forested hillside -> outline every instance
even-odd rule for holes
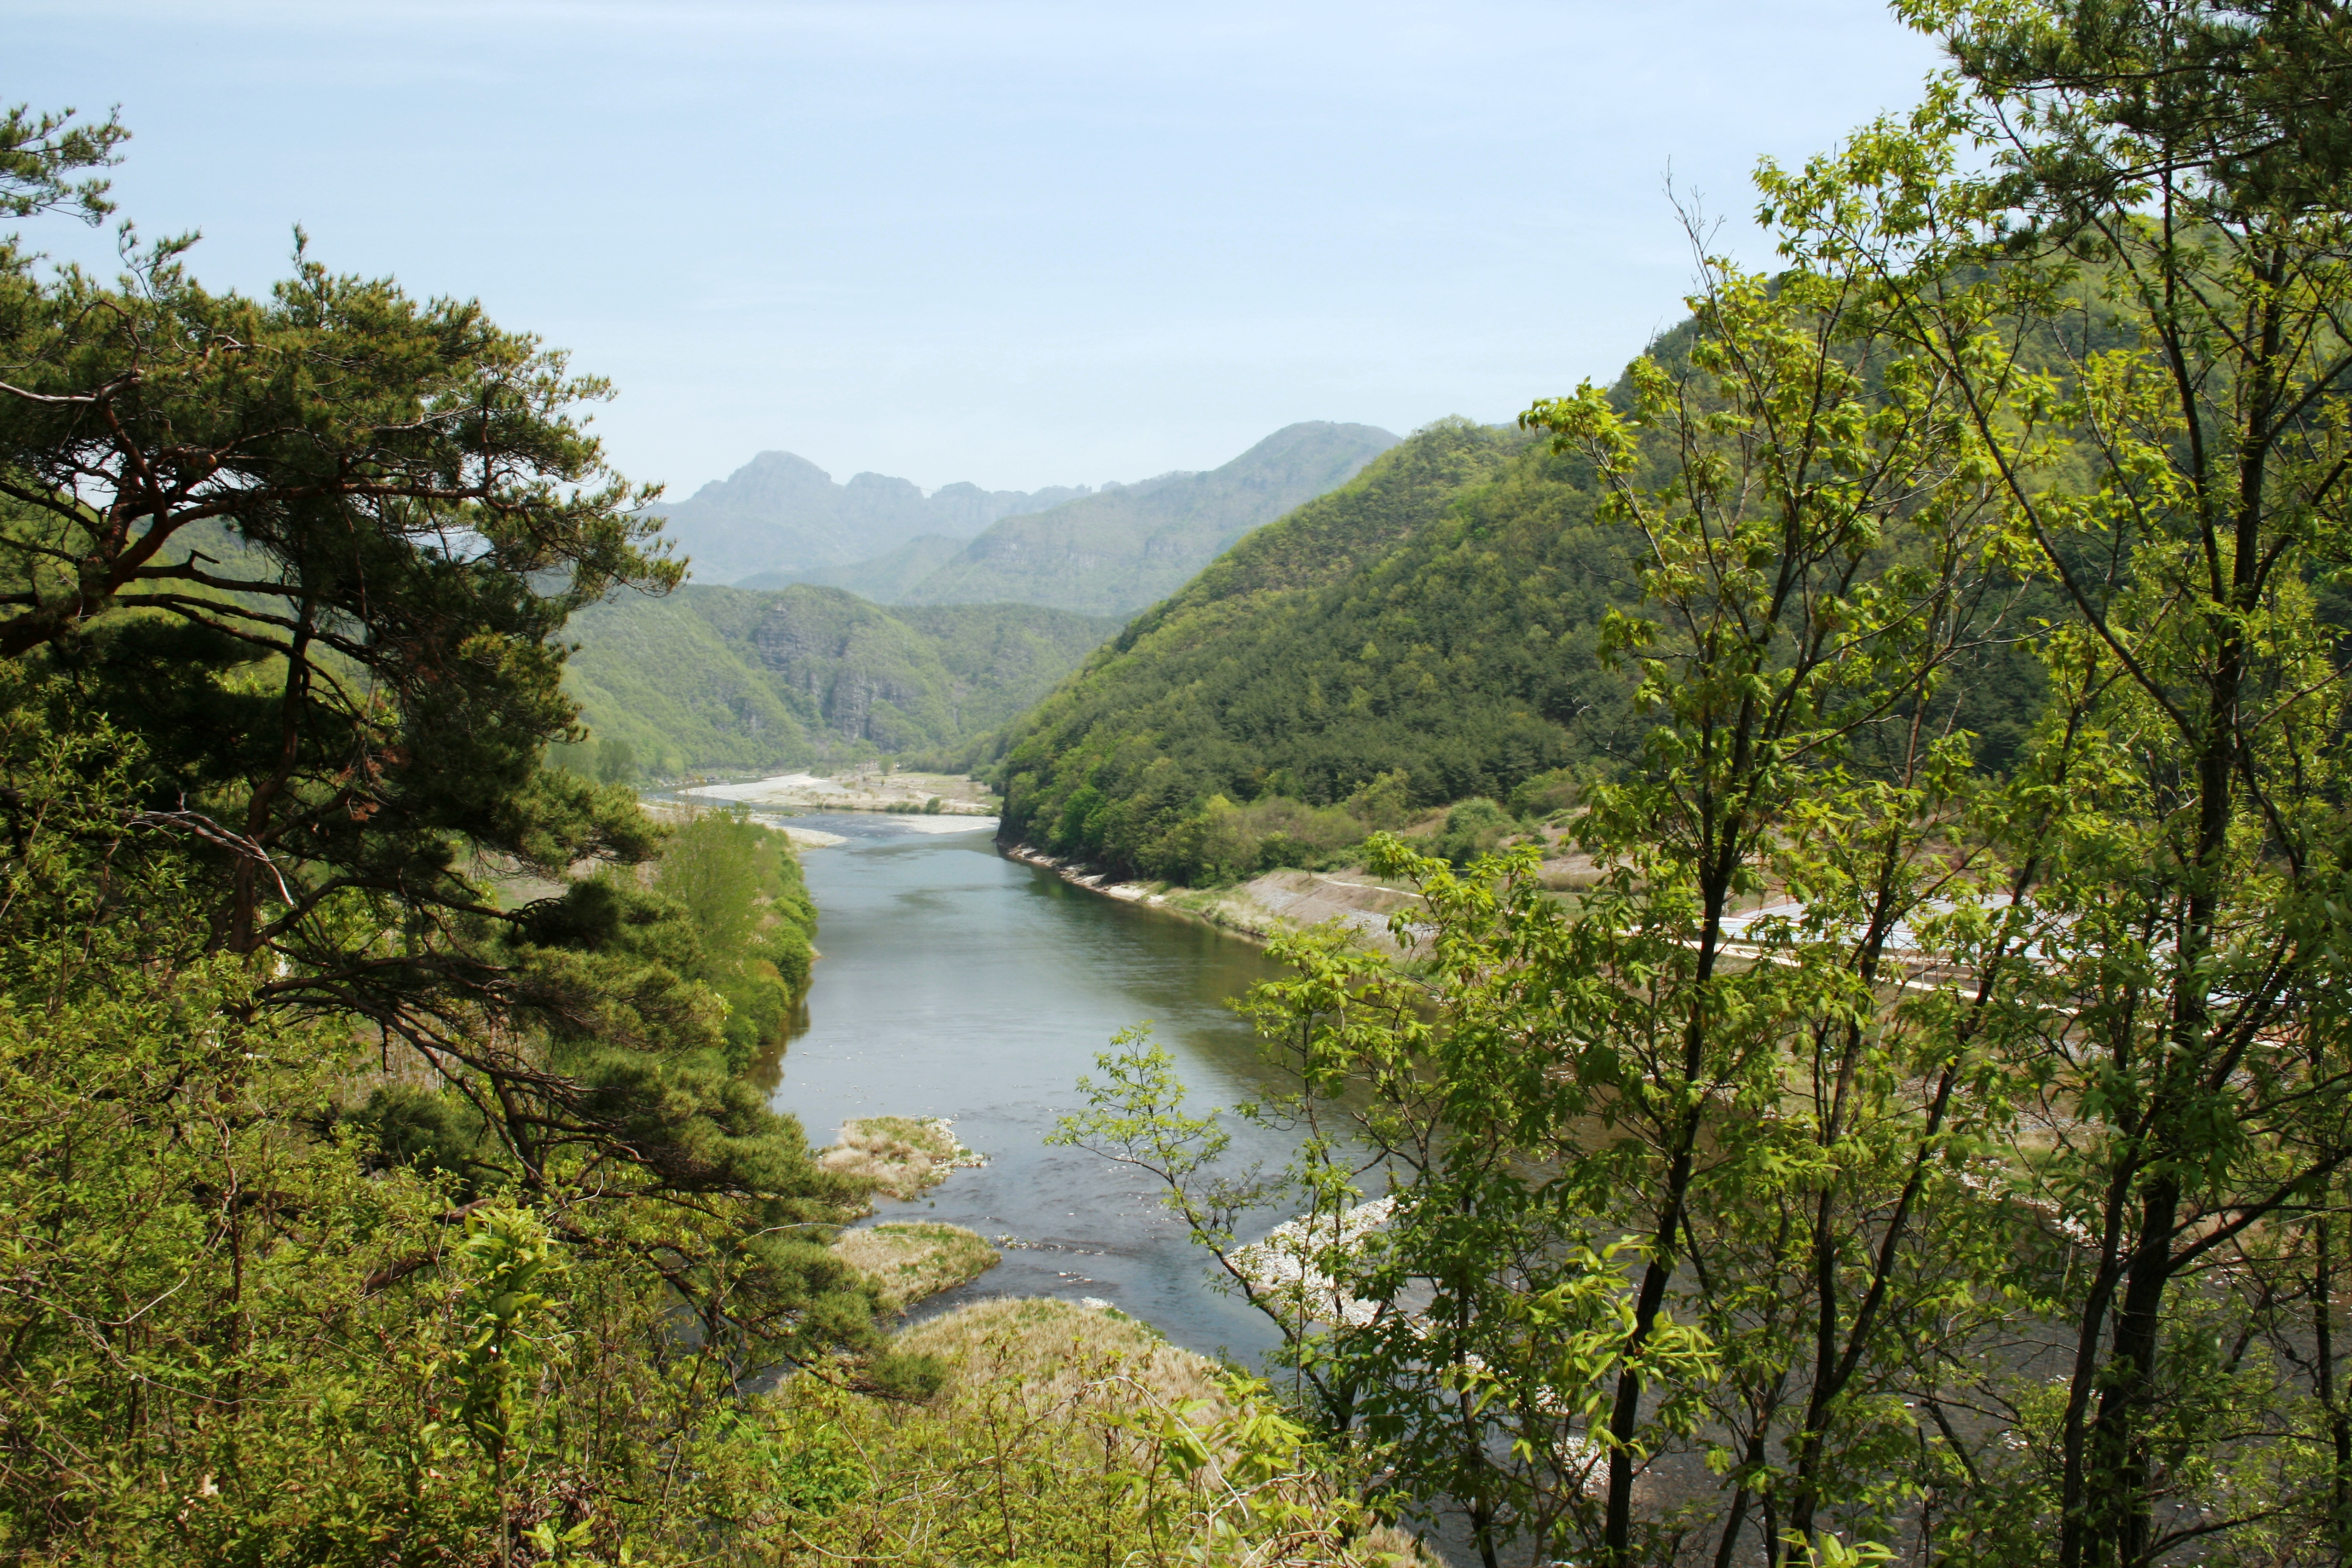
[[[805,585],[762,592],[689,584],[663,598],[626,595],[580,612],[566,629],[579,646],[567,666],[566,684],[606,760],[617,742],[637,768],[661,776],[693,770],[736,770],[948,749],[1013,720],[1118,627],[1115,621],[1021,605],[954,605],[884,609],[843,590]]]
[[[2352,1137],[2352,31],[2333,4],[1956,3],[1903,7],[1950,58],[1920,106],[1757,184],[1777,270],[1699,259],[1685,321],[1614,381],[1540,389],[1512,430],[1444,421],[1249,537],[1087,657],[1110,623],[1005,604],[889,612],[834,588],[693,589],[588,426],[606,385],[473,303],[296,259],[265,297],[202,288],[185,239],[123,250],[116,281],[0,243],[0,1559],[207,1568],[1425,1568],[1427,1527],[1458,1564],[1610,1568],[2340,1568],[2352,1560],[2352,1402],[2345,1303]],[[1093,1208],[1033,1206],[1058,1295],[1148,1183],[1269,1344],[1267,1381],[1176,1350],[1100,1299],[974,1302],[893,1333],[918,1231],[969,1259],[984,1240],[929,1224],[844,1237],[886,1184],[893,1123],[959,1162],[945,1122],[876,1115],[823,1152],[761,1081],[815,960],[813,904],[784,837],[731,815],[656,820],[632,789],[548,763],[578,731],[565,661],[582,696],[656,710],[645,742],[884,750],[971,734],[1084,657],[998,755],[1011,835],[1118,868],[1202,879],[1343,850],[1391,885],[1394,950],[1338,924],[1274,935],[1271,975],[1234,1000],[1262,1048],[1192,1058],[1243,1103],[1204,1109],[1140,1019],[1110,1037],[1046,1141],[1120,1163]],[[121,125],[0,109],[0,216],[101,219]],[[1102,994],[1189,1005],[1194,982],[1058,918],[1012,963],[1137,978],[1057,1004],[1091,1032]],[[1584,859],[1563,898],[1538,847],[1373,835],[1452,801],[1464,824],[1544,817]],[[1061,893],[963,843],[867,904],[873,931],[916,899],[968,922],[967,871]],[[854,1087],[920,1077],[878,1037]],[[953,940],[875,945],[880,963],[954,962]],[[1042,1012],[969,1003],[993,1041]]]
[[[875,556],[845,563],[797,571],[782,569],[756,573],[739,580],[734,585],[744,589],[773,589],[799,582],[839,587],[878,604],[895,603],[924,579],[957,556],[967,542],[964,537],[924,533]]]
[[[1642,730],[1628,710],[1634,672],[1605,668],[1600,656],[1602,618],[1638,601],[1638,541],[1623,528],[1596,524],[1591,468],[1513,431],[1450,420],[1412,437],[1347,487],[1247,537],[1171,599],[1144,614],[1006,737],[998,769],[1008,837],[1115,869],[1181,881],[1219,879],[1326,854],[1415,810],[1485,796],[1499,801],[1552,771],[1631,757]],[[1979,731],[1987,758],[2005,756],[2030,714],[2032,673],[1996,649],[1942,715]],[[1672,361],[1689,341],[1683,329],[1655,351]]]
[[[1377,826],[1412,757],[1406,791],[1501,790],[1545,755],[1588,753],[1559,821],[1591,872],[1558,898],[1532,846],[1468,861],[1376,836],[1366,868],[1412,886],[1402,956],[1366,952],[1339,926],[1276,936],[1290,973],[1248,1004],[1284,1083],[1238,1113],[1314,1132],[1286,1172],[1204,1165],[1222,1136],[1141,1027],[1099,1062],[1061,1137],[1157,1173],[1198,1241],[1267,1295],[1314,1416],[1403,1492],[1448,1496],[1486,1562],[2103,1567],[2352,1562],[2352,1404],[2346,1399],[2344,1226],[2352,1211],[2348,643],[2335,591],[2352,555],[2352,279],[2342,263],[2352,229],[2352,35],[2333,5],[2075,5],[1903,6],[1939,28],[1953,66],[1919,106],[1757,183],[1774,270],[1700,259],[1688,331],[1610,384],[1565,386],[1521,416],[1542,438],[1489,479],[1431,496],[1433,521],[1339,581],[1255,595],[1316,637],[1259,625],[1243,569],[1144,620],[1049,702],[1005,760],[1013,832],[1159,874],[1217,872],[1321,829]],[[1251,1244],[1252,1211],[1284,1217],[1285,1258]],[[1560,680],[1586,653],[1622,674]]]
[[[1286,426],[1220,468],[1203,473],[1170,475],[1099,492],[1039,513],[1009,518],[990,527],[952,559],[903,594],[904,603],[939,604],[1016,601],[1103,615],[1130,614],[1173,591],[1240,536],[1346,481],[1397,438],[1368,426],[1310,422]]]
[[[1356,481],[1248,537],[1177,595],[1139,618],[1012,733],[1001,766],[1008,836],[1115,867],[1184,881],[1234,869],[1206,839],[1210,802],[1277,795],[1326,806],[1402,768],[1417,805],[1504,790],[1520,778],[1591,751],[1591,735],[1576,732],[1580,708],[1605,707],[1586,727],[1604,726],[1622,704],[1612,682],[1596,680],[1590,634],[1622,562],[1585,526],[1591,498],[1545,464],[1519,465],[1524,437],[1457,421],[1422,432],[1383,456]],[[1473,521],[1467,500],[1515,472],[1521,479]]]

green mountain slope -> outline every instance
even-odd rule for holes
[[[1415,434],[1346,486],[1247,537],[1171,598],[1139,617],[1001,740],[992,773],[1007,798],[1003,837],[1115,870],[1199,884],[1285,864],[1306,864],[1427,808],[1479,800],[1445,836],[1469,843],[1481,822],[1499,830],[1509,819],[1487,801],[1558,804],[1558,771],[1633,755],[1648,723],[1632,710],[1632,676],[1602,668],[1596,654],[1601,617],[1636,600],[1636,535],[1594,521],[1590,470],[1516,432],[1451,420]],[[2013,648],[1992,647],[1976,675],[1947,689],[1957,722],[1979,733],[1979,755],[1998,766],[2039,699]]]
[[[905,593],[900,602],[935,604],[1019,601],[1098,614],[1129,613],[1174,591],[1242,535],[1347,481],[1397,440],[1391,434],[1368,426],[1310,422],[1285,427],[1222,468],[1203,473],[1172,475],[1092,494],[1046,510],[1006,518],[992,524],[956,557]]]
[[[665,599],[630,598],[591,608],[570,623],[578,646],[567,668],[567,685],[595,740],[625,743],[642,766],[657,773],[748,769],[950,749],[1009,721],[1033,703],[1117,628],[1117,622],[1024,605],[981,605],[888,611],[842,590],[802,584],[765,593],[690,584]]]
[[[1594,664],[1592,627],[1632,579],[1622,540],[1590,526],[1591,495],[1570,467],[1513,433],[1453,420],[1423,431],[1381,458],[1352,483],[1249,537],[1172,599],[1136,621],[1009,736],[1002,769],[1008,837],[1127,870],[1186,881],[1254,868],[1231,864],[1214,807],[1278,798],[1310,806],[1338,805],[1378,784],[1390,809],[1505,794],[1527,778],[1589,755],[1623,719],[1624,684]]]
[[[746,589],[774,589],[797,582],[839,587],[878,604],[892,604],[959,554],[967,542],[963,538],[927,533],[869,559],[801,572],[777,571],[756,574],[734,584]]]

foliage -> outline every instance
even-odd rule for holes
[[[940,1353],[952,1370],[943,1389],[926,1405],[888,1405],[844,1394],[814,1378],[800,1378],[781,1394],[793,1484],[750,1501],[749,1528],[781,1540],[788,1561],[889,1560],[926,1563],[987,1562],[1053,1564],[1297,1563],[1403,1567],[1415,1560],[1409,1544],[1351,1502],[1299,1427],[1284,1417],[1261,1387],[1160,1342],[1141,1326],[1062,1301],[984,1303],[911,1331],[908,1344]]]
[[[2235,1451],[2253,1409],[2301,1437],[2311,1399],[2343,1431],[2331,1350],[2307,1383],[2286,1380],[2251,1348],[2300,1299],[2323,1345],[2332,1338],[2326,1225],[2346,1158],[2336,928],[2343,879],[2341,646],[2314,592],[2347,564],[2348,225],[2344,89],[2352,58],[2340,19],[2318,6],[2272,5],[1917,10],[1918,21],[1948,28],[1959,74],[1906,122],[1877,124],[1796,174],[1768,169],[1765,188],[1797,255],[1870,281],[1888,324],[1966,391],[1969,420],[1996,454],[2011,556],[2049,577],[2066,601],[2044,655],[2058,697],[2021,786],[2067,802],[2054,830],[2029,852],[2004,822],[2003,847],[2035,870],[2040,967],[2014,1001],[2080,1020],[2059,1031],[2018,1018],[2020,1076],[2068,1127],[2031,1167],[2049,1197],[2089,1239],[2082,1268],[2060,1299],[2073,1359],[2063,1405],[2047,1426],[2038,1497],[2063,1564],[2142,1561],[2196,1533],[2200,1491],[2233,1494],[2252,1543],[2347,1545],[2347,1453],[2340,1439],[2326,1486],[2302,1489]],[[2021,317],[2056,322],[2065,361],[2035,374],[2002,353]],[[2198,1348],[2208,1319],[2240,1348],[2220,1355]],[[1990,153],[1983,175],[1958,175],[1962,147]],[[2084,462],[2079,479],[2049,461],[2061,447]],[[2120,342],[2083,330],[2113,321]]]
[[[998,770],[1008,836],[1122,871],[1196,884],[1251,874],[1269,864],[1263,841],[1253,847],[1211,802],[1219,797],[1245,809],[1273,796],[1297,804],[1303,821],[1389,779],[1408,810],[1478,795],[1500,797],[1523,778],[1594,754],[1623,699],[1590,658],[1591,632],[1626,573],[1621,553],[1586,523],[1591,500],[1567,463],[1515,457],[1522,444],[1503,433],[1450,422],[1422,432],[1378,459],[1350,485],[1251,535],[1173,599],[1141,616],[1013,732]],[[1308,859],[1327,849],[1335,825],[1294,840]]]
[[[662,599],[628,596],[583,611],[570,623],[580,647],[567,668],[566,685],[600,744],[624,743],[645,772],[663,777],[705,769],[750,769],[892,756],[952,757],[1034,702],[1117,628],[1112,621],[1028,605],[1006,605],[881,608],[841,590],[802,585],[764,592],[693,585]],[[603,763],[572,752],[562,758],[576,773],[599,773]]]
[[[72,180],[73,171],[109,165],[117,161],[116,148],[130,133],[112,115],[98,125],[75,124],[76,110],[34,113],[25,103],[0,111],[0,213],[17,219],[43,212],[68,211],[95,224],[114,209],[106,197],[109,183],[94,174]]]
[[[688,1129],[695,1098],[609,1079],[587,1094],[521,1060],[507,1042],[544,1026],[574,1033],[618,999],[582,989],[582,964],[541,952],[528,930],[538,911],[499,907],[489,879],[523,870],[560,879],[580,859],[643,859],[657,839],[627,795],[540,767],[545,743],[573,733],[555,637],[570,611],[623,584],[659,589],[677,574],[626,509],[640,494],[610,473],[578,410],[606,389],[466,302],[414,300],[391,282],[335,275],[299,254],[294,275],[263,300],[206,291],[188,273],[177,241],[131,254],[131,275],[110,287],[70,268],[43,279],[13,249],[0,271],[0,656],[21,663],[62,731],[101,715],[142,742],[131,811],[151,828],[178,833],[207,873],[189,885],[206,899],[153,955],[167,963],[205,952],[250,956],[261,966],[253,1005],[365,1024],[499,1094],[517,1127],[549,1119],[626,1157]]]
[[[1120,873],[1205,886],[1282,865],[1325,865],[1377,828],[1403,827],[1414,813],[1477,797],[1504,802],[1529,784],[1564,800],[1573,773],[1626,766],[1640,751],[1629,679],[1598,657],[1603,621],[1638,601],[1637,565],[1620,532],[1594,518],[1598,480],[1587,458],[1529,446],[1511,434],[1448,421],[1384,454],[1350,485],[1247,537],[1174,598],[1143,615],[1007,735],[992,779],[1005,796],[1006,836]],[[2031,661],[2011,645],[1981,638],[1955,661],[1937,700],[1980,727],[1979,761],[2004,766],[2039,698]],[[1656,353],[1674,364],[1690,338],[1687,327],[1661,340]],[[1284,826],[1265,829],[1234,810],[1283,815]],[[1364,820],[1353,829],[1328,813],[1345,805]],[[1539,816],[1534,795],[1512,810]]]
[[[1173,842],[1187,858],[1186,880],[1208,887],[1283,865],[1315,868],[1336,863],[1369,836],[1376,814],[1357,799],[1339,805],[1310,806],[1281,795],[1265,795],[1242,805],[1216,794],[1206,801],[1196,816],[1181,824]],[[1388,776],[1402,791],[1402,772]]]
[[[469,1142],[463,1170],[392,1157],[344,1108],[385,1079],[378,1050],[339,1024],[256,1005],[260,973],[241,955],[188,953],[183,933],[208,904],[210,869],[129,808],[143,763],[136,738],[99,722],[62,733],[42,721],[47,706],[19,685],[0,725],[0,765],[12,849],[0,880],[0,1255],[7,1263],[0,1314],[0,1549],[25,1562],[490,1563],[500,1533],[546,1542],[531,1554],[665,1561],[697,1553],[704,1523],[678,1489],[680,1468],[725,1467],[733,1439],[706,1421],[751,1366],[872,1341],[866,1289],[822,1247],[830,1226],[793,1224],[773,1200],[726,1190],[676,1205],[641,1178],[552,1159],[534,1187]],[[814,1178],[799,1185],[801,1213],[822,1215]],[[699,1343],[680,1342],[681,1307],[694,1313]],[[874,1375],[903,1377],[922,1369],[884,1360]],[[415,1086],[412,1100],[447,1106],[448,1095]]]
[[[1505,837],[1515,831],[1519,825],[1511,815],[1491,800],[1476,796],[1452,806],[1431,847],[1433,854],[1460,867],[1497,847]]]
[[[1388,845],[1373,865],[1420,885],[1410,968],[1310,935],[1280,945],[1297,978],[1261,989],[1255,1009],[1289,1090],[1245,1112],[1301,1129],[1301,1157],[1278,1183],[1223,1174],[1219,1122],[1186,1110],[1164,1058],[1130,1047],[1064,1135],[1150,1169],[1235,1283],[1285,1328],[1286,1361],[1326,1436],[1465,1515],[1490,1557],[1504,1538],[1617,1566],[1684,1558],[1977,1563],[2342,1562],[2352,1467],[2335,1319],[2352,1068],[2343,1055],[2345,654],[2327,599],[2346,566],[2347,288],[2341,24],[2312,7],[1913,6],[1950,35],[1959,68],[1911,119],[1869,127],[1832,156],[1760,178],[1790,269],[1768,280],[1709,260],[1684,350],[1528,412],[1594,475],[1597,517],[1637,542],[1642,597],[1604,616],[1600,647],[1639,676],[1640,758],[1585,782],[1570,822],[1600,873],[1571,906],[1541,898],[1524,852],[1455,869]],[[1998,776],[1979,771],[1948,689],[2017,616],[2030,616],[2047,701]],[[1526,1343],[1510,1328],[1587,1291],[1623,1325],[1596,1342],[1573,1312]],[[1265,1242],[1235,1246],[1259,1205],[1305,1210]],[[1622,1234],[1633,1254],[1612,1272],[1595,1244]]]
[[[687,973],[713,989],[729,1005],[722,1031],[730,1070],[740,1075],[761,1053],[781,1048],[810,977],[816,916],[791,847],[782,834],[731,813],[703,813],[676,831],[664,848],[656,871],[655,889],[683,905],[698,938],[698,952]]]
[[[751,1376],[850,1353],[874,1385],[919,1392],[930,1369],[890,1353],[871,1325],[875,1290],[825,1246],[864,1201],[863,1184],[817,1167],[803,1132],[734,1069],[805,976],[810,913],[783,847],[737,823],[665,838],[628,795],[541,767],[546,742],[575,734],[555,637],[571,610],[625,583],[656,588],[675,578],[575,416],[596,385],[467,304],[412,301],[392,284],[333,277],[308,261],[265,302],[206,293],[184,273],[176,245],[141,254],[118,289],[68,269],[43,279],[13,249],[0,267],[0,1547],[19,1561],[376,1563],[698,1558],[709,1524],[681,1478],[726,1472],[742,1444],[712,1413],[741,1401]],[[58,177],[110,148],[16,116],[17,150]]]
[[[1253,1007],[1292,1089],[1258,1110],[1307,1133],[1286,1183],[1203,1193],[1213,1134],[1151,1070],[1130,1067],[1065,1134],[1157,1171],[1243,1289],[1284,1321],[1287,1352],[1327,1430],[1375,1454],[1410,1495],[1452,1499],[1491,1564],[1507,1542],[1622,1564],[1660,1553],[1706,1514],[1634,1521],[1636,1478],[1709,1443],[1738,1474],[1720,1532],[1727,1552],[1754,1491],[1785,1492],[1805,1539],[1823,1491],[1831,1422],[1868,1429],[1866,1390],[1894,1369],[1884,1315],[1939,1266],[1918,1247],[1927,1156],[1949,1147],[1961,1060],[1936,1071],[1879,973],[1893,931],[1954,882],[1946,837],[1973,775],[1971,752],[1927,728],[1939,678],[1989,619],[1983,544],[1995,520],[1947,386],[1854,320],[1854,290],[1792,278],[1775,286],[1710,260],[1685,358],[1636,363],[1623,405],[1592,387],[1531,414],[1582,456],[1602,495],[1597,517],[1637,540],[1644,604],[1602,620],[1601,653],[1639,671],[1638,709],[1654,721],[1638,767],[1591,788],[1577,837],[1607,871],[1570,912],[1543,894],[1526,850],[1465,876],[1375,839],[1374,868],[1417,881],[1423,899],[1396,931],[1419,936],[1426,982],[1318,936],[1277,944],[1299,978],[1262,988]],[[1305,1298],[1231,1243],[1234,1215],[1290,1194],[1333,1232],[1301,1262]],[[1457,806],[1435,841],[1458,860],[1517,825],[1491,800]],[[1733,901],[1769,884],[1804,889],[1807,916],[1732,934]],[[1369,1235],[1339,1239],[1376,1173],[1391,1216]],[[1866,1258],[1870,1274],[1852,1296],[1833,1281]],[[1764,1470],[1776,1437],[1791,1461],[1779,1477]],[[1790,1352],[1800,1329],[1812,1330],[1808,1366]]]

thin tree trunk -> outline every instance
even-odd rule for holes
[[[1643,1351],[1654,1327],[1673,1269],[1669,1249],[1681,1224],[1694,1163],[1693,1150],[1699,1119],[1695,1110],[1685,1117],[1679,1144],[1669,1165],[1665,1205],[1656,1232],[1659,1240],[1644,1269],[1635,1308],[1635,1326],[1627,1342],[1625,1355],[1629,1363]],[[1631,1568],[1633,1457],[1630,1444],[1637,1427],[1643,1384],[1639,1373],[1628,1366],[1620,1373],[1612,1404],[1602,1563],[1610,1568]]]
[[[2317,1396],[2326,1413],[2335,1461],[2331,1477],[2328,1535],[2339,1568],[2347,1562],[2347,1552],[2352,1552],[2352,1419],[2340,1404],[2335,1384],[2331,1229],[2328,1217],[2324,1214],[2315,1221],[2313,1300]]]
[[[2111,1178],[2098,1267],[2077,1319],[2075,1355],[2070,1375],[2068,1402],[2062,1421],[2062,1473],[2060,1504],[2060,1568],[2082,1568],[2086,1549],[2088,1470],[2086,1415],[2099,1367],[2099,1344],[2104,1334],[2116,1285],[2121,1278],[2116,1227],[2130,1184],[2131,1168],[2125,1164]]]
[[[2173,1267],[2171,1242],[2180,1198],[2177,1181],[2168,1176],[2151,1181],[2142,1202],[2142,1215],[2106,1370],[2108,1380],[2091,1434],[2091,1453],[2097,1479],[2090,1543],[2096,1561],[2130,1568],[2145,1561],[2153,1527],[2148,1494],[2149,1460],[2144,1423],[2156,1376],[2163,1300]]]

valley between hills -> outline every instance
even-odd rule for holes
[[[1919,100],[1798,163],[1754,164],[1760,267],[1721,253],[1697,211],[1685,310],[1612,380],[1544,371],[1509,423],[1289,424],[1215,468],[1015,492],[826,471],[775,451],[671,504],[616,473],[593,422],[612,384],[472,300],[295,258],[265,293],[200,284],[187,231],[115,231],[116,272],[0,253],[0,1554],[12,1563],[291,1568],[2345,1568],[2352,1535],[2352,26],[2335,5],[1954,4],[1896,7],[1944,56]],[[101,222],[127,126],[26,104],[0,110],[0,219]],[[1514,163],[1516,205],[1562,183]],[[1493,298],[1520,312],[1539,257]],[[212,16],[223,52],[270,51]],[[1162,305],[1122,275],[1117,314]]]

